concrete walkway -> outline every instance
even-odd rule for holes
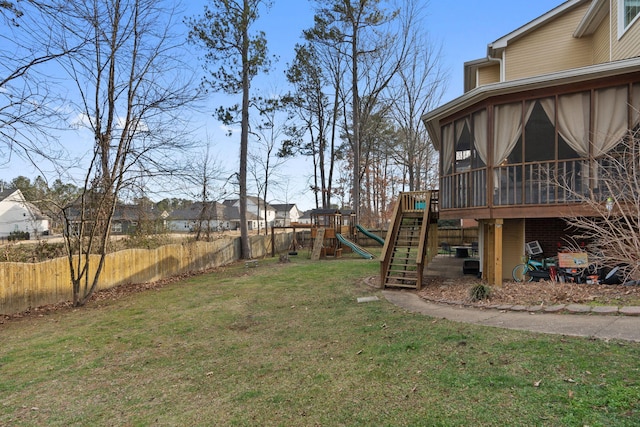
[[[604,313],[600,314],[589,312],[582,314],[579,306],[574,312],[559,314],[539,311],[486,309],[433,303],[424,300],[413,292],[397,290],[385,290],[381,293],[390,302],[409,311],[426,315],[436,318],[442,318],[454,321],[501,328],[531,331],[541,333],[588,337],[602,339],[616,339],[640,342],[640,307],[627,307],[624,311],[625,316]],[[432,277],[454,278],[462,276],[462,260],[451,257],[445,257],[437,256],[430,265],[425,275]]]
[[[541,333],[588,337],[603,339],[616,339],[640,342],[640,317],[633,316],[566,314],[558,314],[504,311],[492,309],[482,309],[436,304],[427,302],[412,292],[384,290],[382,295],[390,302],[409,311],[439,318],[478,325],[537,332]]]

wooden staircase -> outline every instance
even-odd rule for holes
[[[424,269],[427,263],[437,252],[437,243],[438,195],[437,191],[424,191],[422,192],[409,192],[401,193],[394,213],[393,222],[389,230],[383,249],[381,261],[381,287],[396,287],[416,289],[421,289]]]

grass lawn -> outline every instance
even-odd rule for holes
[[[378,274],[379,262],[348,257],[338,260],[312,262],[300,255],[287,265],[268,260],[248,270],[241,264],[111,302],[0,325],[0,425],[22,426],[155,425],[163,426],[212,425],[247,426],[504,426],[637,426],[640,422],[640,344],[543,335],[461,324],[404,312],[381,298],[380,291],[366,286],[361,279]],[[380,301],[357,303],[357,297],[379,295]]]

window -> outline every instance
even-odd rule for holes
[[[636,20],[640,14],[640,0],[619,0],[618,9],[618,34],[620,38],[624,33]]]

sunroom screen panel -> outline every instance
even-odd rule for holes
[[[488,148],[487,127],[488,129],[487,116],[487,111],[483,109],[473,115],[474,142],[474,146],[479,157],[485,165],[487,164]]]
[[[449,124],[442,128],[442,162],[444,175],[449,175],[452,171],[452,166],[454,154],[454,133],[453,124]]]
[[[568,145],[582,157],[588,157],[589,153],[589,122],[590,96],[588,92],[583,92],[574,94],[560,96],[558,100],[558,125],[559,133]]]
[[[594,144],[594,156],[598,157],[606,153],[616,146],[622,139],[627,131],[628,127],[628,93],[626,85],[618,87],[597,90],[595,96]]]
[[[493,165],[498,166],[509,156],[516,144],[522,132],[522,103],[510,104],[500,105],[495,107],[494,133],[495,133],[494,144]]]

